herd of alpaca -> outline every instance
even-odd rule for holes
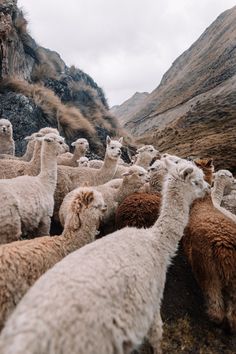
[[[61,354],[130,353],[147,337],[155,354],[161,354],[162,324],[160,310],[168,268],[181,240],[186,257],[205,299],[207,313],[210,319],[233,333],[236,329],[236,182],[231,172],[227,170],[214,171],[213,159],[199,159],[191,161],[166,153],[161,155],[152,145],[146,145],[138,149],[132,164],[126,164],[121,158],[122,138],[115,140],[107,136],[104,160],[90,160],[86,157],[89,147],[88,141],[81,137],[71,144],[75,150],[72,154],[57,130],[53,128],[43,128],[26,138],[28,142],[25,155],[16,158],[11,121],[4,118],[0,120],[0,226],[0,354]],[[63,228],[61,235],[50,236],[51,222],[60,223]]]

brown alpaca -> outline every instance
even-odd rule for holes
[[[213,163],[213,159],[211,158],[199,158],[194,160],[195,165],[202,169],[204,173],[204,177],[205,181],[209,183],[211,186],[213,179],[214,167]]]
[[[231,331],[236,331],[236,224],[214,207],[210,195],[194,202],[191,209],[189,222],[182,240],[185,252],[193,271],[195,277],[203,293],[206,302],[207,312],[211,320],[220,324],[226,322]]]

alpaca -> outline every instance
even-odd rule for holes
[[[25,154],[23,156],[17,157],[19,156],[14,156],[7,154],[2,154],[0,155],[0,159],[7,159],[22,160],[28,162],[32,159],[34,150],[34,146],[35,142],[34,137],[41,136],[43,136],[49,133],[54,133],[59,135],[59,133],[57,129],[56,128],[46,127],[41,129],[38,132],[34,133],[33,133],[29,136],[25,137],[24,139],[28,141]]]
[[[162,322],[160,314],[160,309],[165,283],[167,269],[176,251],[188,220],[190,204],[198,197],[203,197],[208,187],[207,183],[203,180],[203,173],[195,166],[186,163],[174,166],[169,174],[164,186],[162,210],[158,222],[149,230],[139,230],[135,228],[126,228],[94,242],[69,255],[43,275],[33,286],[18,305],[15,311],[8,320],[0,336],[0,351],[6,354],[49,353],[81,353],[92,354],[129,353],[138,346],[147,334],[156,354],[161,353]]]
[[[15,143],[13,137],[13,133],[12,126],[11,122],[7,119],[1,118],[0,121],[0,154],[4,154],[15,155]]]
[[[236,182],[231,172],[227,170],[218,170],[214,175],[214,185],[212,189],[212,200],[213,204],[217,209],[223,213],[234,222],[236,223],[236,216],[228,210],[221,206],[221,201],[222,203],[224,193],[229,193],[230,189],[235,187],[236,186]]]
[[[81,158],[77,160],[78,167],[88,167],[89,159],[87,157],[83,156],[84,157],[79,157]]]
[[[183,245],[188,260],[192,268],[193,273],[203,293],[205,300],[208,315],[211,320],[219,324],[226,324],[231,331],[236,331],[236,271],[236,224],[218,209],[214,207],[211,197],[208,196],[193,203],[190,213],[190,219],[183,238]]]
[[[97,191],[101,192],[106,203],[108,207],[106,212],[103,216],[102,221],[103,226],[107,229],[109,223],[115,226],[113,221],[116,209],[118,205],[126,196],[135,192],[145,183],[149,180],[149,177],[147,171],[141,167],[137,166],[131,166],[128,171],[124,173],[119,188],[115,189],[107,184],[108,183],[95,187],[94,187]],[[74,189],[73,191],[66,195],[60,208],[59,215],[61,224],[63,227],[66,217],[68,208],[71,198],[77,193],[77,189]]]
[[[106,144],[106,152],[103,166],[99,169],[86,168],[63,166],[58,166],[58,178],[57,185],[54,198],[55,200],[54,215],[53,217],[55,222],[59,221],[59,214],[58,216],[59,209],[64,198],[69,192],[85,183],[91,186],[95,186],[106,183],[108,181],[113,177],[116,170],[119,157],[121,154],[121,150],[123,138],[121,138],[117,141],[118,140],[113,140],[107,135]]]
[[[192,161],[196,164],[195,165],[202,169],[205,177],[204,177],[206,182],[207,182],[211,185],[212,183],[214,170],[213,159],[211,158],[199,158]]]
[[[67,166],[76,167],[78,166],[77,161],[80,157],[84,157],[89,148],[89,144],[87,140],[88,139],[80,138],[71,144],[71,146],[74,146],[75,148],[73,155],[70,157],[65,156],[64,154],[59,156],[58,157],[57,161],[58,165],[63,165]]]
[[[153,159],[157,158],[159,156],[159,152],[151,145],[144,145],[144,146],[138,149],[137,152],[137,157],[135,162],[134,165],[137,165],[142,167],[146,169],[148,169],[149,166]],[[126,172],[128,167],[123,165],[119,165],[113,178],[121,178],[122,176],[122,174]]]
[[[106,210],[106,206],[101,193],[96,191],[92,188],[78,188],[68,207],[64,231],[61,236],[57,236],[53,237],[49,236],[40,237],[32,240],[18,241],[0,246],[0,266],[1,270],[0,279],[0,331],[6,320],[17,304],[29,288],[45,272],[64,257],[75,250],[94,240],[100,220]]]
[[[58,154],[65,151],[69,148],[64,142],[63,138],[55,134],[51,133],[42,138],[37,138],[43,140],[42,144],[41,159],[41,170],[38,176],[21,176],[10,179],[0,180],[0,202],[1,206],[0,217],[0,243],[8,243],[19,239],[21,235],[34,234],[34,236],[48,235],[51,221],[50,219],[53,213],[54,199],[53,197],[56,186],[57,176],[57,163],[56,159]]]
[[[128,196],[121,202],[116,211],[115,222],[117,228],[119,229],[123,228],[127,226],[131,226],[139,228],[143,227],[148,228],[152,226],[158,218],[160,209],[161,201],[161,195],[160,193],[162,189],[164,177],[165,177],[168,171],[166,163],[160,160],[156,160],[148,170],[150,175],[149,187],[145,186],[139,190],[139,193],[132,194]]]

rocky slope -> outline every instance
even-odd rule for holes
[[[120,127],[115,117],[111,114],[103,91],[88,74],[74,67],[68,67],[56,52],[39,46],[27,32],[27,23],[22,12],[17,6],[17,0],[1,0],[0,5],[0,91],[1,116],[10,119],[14,128],[14,136],[16,140],[16,153],[22,153],[25,144],[22,138],[43,126],[51,125],[59,128],[69,143],[81,136],[86,136],[90,141],[93,151],[103,154],[106,135],[122,135],[126,134]]]
[[[117,117],[121,125],[123,125],[131,119],[132,117],[140,108],[142,106],[149,95],[149,93],[147,92],[136,92],[133,96],[120,105],[113,106],[110,111]]]
[[[235,150],[236,132],[234,128],[236,120],[236,19],[236,6],[220,15],[205,31],[196,42],[175,61],[170,69],[165,73],[159,86],[151,93],[143,106],[124,126],[135,135],[142,138],[137,140],[153,142],[162,151],[168,151],[185,156],[191,155],[196,156],[206,156],[212,155],[215,159],[217,167],[231,168],[235,172],[236,167]]]

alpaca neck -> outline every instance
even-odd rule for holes
[[[151,160],[151,159],[146,156],[138,155],[137,160],[136,159],[135,165],[141,166],[142,167],[146,169],[149,167]]]
[[[89,223],[83,223],[79,229],[75,230],[70,226],[69,222],[68,221],[68,226],[66,222],[63,233],[62,233],[60,242],[61,241],[63,243],[63,247],[65,254],[66,255],[72,252],[77,249],[78,249],[95,240],[96,235],[97,231],[97,226],[92,224],[92,221],[89,225]]]
[[[73,154],[71,158],[71,162],[76,163],[77,163],[77,159],[78,161],[81,157],[85,156],[85,152],[80,150],[81,149],[75,149]]]
[[[114,194],[115,194],[115,201],[119,203],[118,204],[122,202],[125,198],[127,196],[133,193],[137,192],[140,187],[141,186],[136,187],[133,183],[129,184],[127,181],[123,180],[121,185],[120,186],[116,191]]]
[[[54,146],[49,146],[49,144],[45,142],[44,142],[42,146],[41,153],[41,170],[39,176],[40,178],[48,189],[52,192],[54,192],[56,187],[57,179],[57,153]]]
[[[156,172],[151,178],[149,183],[150,185],[150,192],[152,193],[161,192],[163,185],[164,176],[166,175],[167,171],[163,171],[165,172],[159,172],[161,173]]]
[[[184,190],[185,185],[182,181],[176,182],[173,177],[169,177],[167,189],[164,188],[161,211],[158,219],[152,228],[153,231],[154,241],[156,244],[158,251],[163,257],[163,262],[167,268],[170,263],[171,259],[175,254],[177,250],[179,241],[183,235],[184,229],[188,223],[190,206],[190,201],[186,199],[186,194]]]
[[[118,162],[118,158],[116,159],[111,159],[106,153],[105,157],[104,162],[101,168],[97,170],[99,171],[97,173],[98,183],[99,181],[101,185],[102,184],[108,181],[113,178],[114,174],[116,173]]]
[[[35,141],[33,152],[33,155],[30,161],[29,160],[30,167],[32,167],[37,170],[40,171],[41,159],[42,142],[40,141]]]
[[[216,204],[220,205],[222,201],[224,193],[225,186],[223,181],[217,180],[214,183],[211,194],[212,196],[213,203]]]
[[[22,157],[22,159],[26,161],[30,161],[32,159],[34,151],[34,146],[35,148],[36,142],[34,141],[29,141],[27,145],[25,154]],[[39,154],[39,161],[40,159],[40,152]]]

